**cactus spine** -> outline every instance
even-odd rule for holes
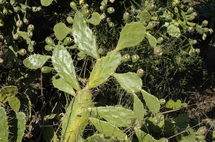
[[[8,141],[9,133],[8,119],[5,109],[2,107],[0,107],[0,118],[1,116],[0,125],[0,142],[7,142]]]
[[[88,119],[90,115],[90,111],[88,109],[92,104],[92,96],[89,90],[88,89],[84,89],[82,90],[77,92],[77,94],[73,99],[68,108],[65,115],[62,126],[62,142],[75,142],[78,140],[79,134],[80,136],[83,132],[88,122]]]

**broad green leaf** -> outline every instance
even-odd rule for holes
[[[157,42],[156,38],[149,33],[147,33],[146,36],[147,40],[148,39],[150,46],[154,47],[155,48],[157,44]]]
[[[54,28],[54,33],[57,39],[59,40],[63,40],[72,30],[65,25],[64,23],[59,23],[55,25]]]
[[[19,99],[16,97],[9,97],[7,100],[11,108],[16,112],[18,112],[20,108],[21,104]]]
[[[7,97],[12,97],[16,95],[17,93],[18,95],[18,88],[15,86],[6,86],[0,89],[0,102],[5,103],[6,100],[7,102]]]
[[[86,21],[94,25],[99,25],[100,21],[101,21],[100,16],[98,12],[93,12],[91,18]]]
[[[79,85],[79,83],[76,77],[76,73],[75,68],[73,64],[73,61],[70,54],[67,50],[67,49],[60,45],[57,45],[54,50],[53,53],[52,57],[52,61],[54,68],[58,73],[61,78],[76,90],[80,90],[81,89]]]
[[[181,33],[180,28],[172,24],[171,25],[167,27],[167,32],[170,36],[175,37],[177,38],[181,36]]]
[[[136,118],[133,111],[128,109],[123,108],[125,107],[119,106],[109,106],[105,107],[98,107],[92,108],[93,113],[94,112],[102,118],[103,118],[109,122],[110,123],[116,126],[121,127],[127,127],[131,126],[134,122]]]
[[[124,28],[122,30],[120,34],[120,38],[119,39],[116,47],[116,51],[122,50],[122,49],[138,45],[145,37],[146,31],[144,25],[139,22],[131,22],[133,23],[126,24]]]
[[[151,20],[152,17],[150,13],[146,10],[145,10],[141,12],[140,15],[140,22],[147,21]]]
[[[113,75],[119,83],[121,87],[125,89],[128,93],[132,93],[132,94],[136,92],[141,91],[142,85],[142,81],[138,75],[135,73],[130,72],[126,73],[122,73],[124,74],[118,73],[114,73]]]
[[[96,59],[98,59],[99,58],[98,49],[96,41],[96,37],[94,35],[92,31],[87,25],[86,20],[84,18],[83,14],[81,12],[77,11],[74,18],[73,27],[73,35],[75,43],[77,44],[79,49],[83,51],[87,54],[91,56]]]
[[[16,114],[17,124],[17,138],[16,142],[22,142],[23,138],[23,137],[25,133],[24,133],[26,129],[26,117],[25,113],[21,112],[17,112]]]
[[[176,100],[169,100],[165,105],[166,108],[174,109],[178,109],[184,106],[185,107],[188,105],[186,103],[182,103],[181,100],[177,99],[179,100],[174,101]]]
[[[52,4],[51,3],[55,0],[41,0],[41,4],[44,6],[48,6]]]
[[[137,118],[139,120],[143,120],[144,114],[144,110],[145,112],[143,104],[136,94],[133,94],[134,98],[134,102],[133,107],[134,114]]]
[[[119,52],[111,51],[106,56],[101,58],[102,59],[98,59],[91,73],[88,84],[87,85],[89,89],[92,88],[94,88],[98,86],[106,81],[108,81],[107,80],[111,74],[115,72],[116,68],[117,68],[121,61],[121,54]]]
[[[151,111],[153,113],[157,113],[160,109],[160,103],[158,99],[154,96],[150,94],[144,90],[141,90],[143,96],[146,103],[147,108],[148,106],[149,111]]]
[[[140,142],[157,142],[157,140],[156,140],[150,135],[137,128],[133,129],[135,130],[135,133],[139,141]]]
[[[122,132],[119,128],[105,121],[100,120],[95,118],[90,117],[89,119],[91,123],[95,126],[98,131],[103,134],[107,137],[115,137],[119,139],[120,140],[126,140],[128,139],[126,134]]]
[[[73,95],[71,96],[75,96],[75,92],[73,88],[71,87],[73,86],[69,86],[71,85],[64,80],[65,79],[60,78],[56,79],[56,76],[53,76],[52,79],[52,83],[54,87],[64,92]]]
[[[34,54],[29,56],[25,59],[24,59],[23,63],[27,68],[32,69],[36,69],[40,68],[45,64],[47,60],[51,58],[51,56],[46,55]]]

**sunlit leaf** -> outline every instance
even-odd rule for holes
[[[51,58],[51,56],[38,54],[34,54],[29,56],[25,59],[24,59],[23,63],[27,68],[32,69],[36,69],[40,68],[45,64],[47,60]]]
[[[67,49],[60,45],[57,45],[54,49],[52,57],[52,61],[54,68],[58,73],[61,78],[76,90],[80,90],[81,89],[79,85],[79,83],[76,77],[76,73],[75,68],[73,64],[73,61],[70,54],[67,50]]]
[[[142,87],[142,81],[138,75],[135,73],[129,72],[127,73],[122,73],[124,74],[118,73],[114,73],[113,75],[119,83],[123,89],[124,88],[127,92],[131,93],[134,93],[140,91]]]
[[[150,94],[144,90],[141,90],[143,97],[146,103],[147,108],[148,106],[149,111],[151,111],[153,113],[157,113],[160,109],[160,103],[158,99],[154,96]]]
[[[108,81],[107,80],[111,74],[115,72],[116,68],[117,68],[121,61],[121,54],[117,52],[113,51],[111,52],[109,52],[105,57],[101,57],[103,58],[97,60],[95,65],[90,75],[89,81],[87,85],[88,87],[89,88],[93,88],[98,86],[106,81]]]
[[[54,33],[57,39],[59,40],[63,40],[71,31],[71,29],[67,27],[64,23],[59,23],[55,25],[54,28]]]
[[[94,112],[102,118],[103,118],[109,122],[110,123],[116,126],[121,127],[128,127],[132,125],[132,122],[134,122],[136,118],[136,116],[135,116],[133,111],[128,109],[123,108],[125,107],[119,106],[108,106],[106,107],[96,107],[92,108],[93,113]]]
[[[103,134],[107,137],[115,137],[119,139],[120,140],[125,140],[127,139],[127,135],[124,133],[117,127],[107,122],[94,118],[90,117],[89,119],[91,123],[95,126],[98,131]]]
[[[139,22],[133,22],[129,24],[126,24],[125,26],[120,33],[120,37],[117,44],[116,49],[118,51],[123,49],[126,48],[138,45],[145,37],[146,31],[144,25]]]

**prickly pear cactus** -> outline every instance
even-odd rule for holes
[[[6,112],[4,108],[0,107],[0,118],[1,116],[0,123],[0,142],[7,142],[8,141],[9,133],[8,118]]]
[[[78,140],[79,134],[80,136],[83,132],[85,128],[88,123],[88,119],[90,115],[90,111],[88,109],[92,104],[92,96],[90,92],[90,90],[84,89],[80,91],[79,90],[77,94],[73,99],[73,100],[70,104],[65,114],[62,126],[62,134],[61,138],[62,142],[75,142]]]
[[[23,138],[25,130],[26,124],[26,115],[22,112],[18,112],[17,114],[16,112],[17,125],[17,129],[18,127],[17,132],[17,138],[16,142],[21,142]]]
[[[0,102],[5,103],[6,102],[8,97],[10,97],[15,96],[18,92],[18,88],[15,86],[6,86],[0,89]]]
[[[91,56],[96,59],[98,59],[99,58],[98,49],[96,42],[96,39],[92,32],[87,25],[83,15],[81,12],[77,11],[74,18],[73,28],[73,32],[74,40],[77,44],[80,50],[84,51],[87,54]]]

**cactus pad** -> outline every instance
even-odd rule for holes
[[[116,69],[120,63],[121,61],[121,54],[117,52],[113,51],[110,51],[106,56],[101,58],[102,59],[98,59],[91,73],[87,86],[89,89],[92,88],[96,87],[105,82],[109,77]]]

